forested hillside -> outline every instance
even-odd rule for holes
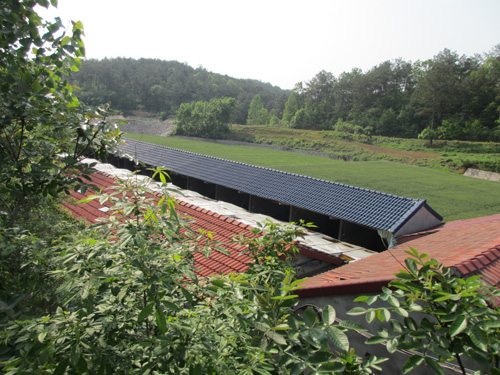
[[[181,104],[199,101],[208,101],[213,98],[230,97],[237,99],[236,115],[234,122],[242,124],[246,123],[249,106],[255,95],[260,95],[263,103],[267,110],[274,113],[281,118],[282,114],[289,92],[267,83],[249,79],[235,79],[228,76],[209,72],[201,67],[194,69],[186,64],[175,61],[164,61],[153,59],[144,59],[116,58],[112,59],[96,60],[91,59],[83,61],[80,70],[71,77],[72,83],[80,88],[77,93],[78,98],[89,105],[98,105],[110,103],[112,109],[128,114],[135,110],[142,110],[157,115],[165,115],[175,114]]]
[[[365,72],[355,68],[338,76],[323,70],[308,82],[298,83],[291,93],[255,80],[243,80],[209,72],[200,67],[196,69],[179,62],[148,59],[137,60],[124,58],[83,61],[80,71],[72,78],[75,85],[81,88],[77,94],[82,101],[90,105],[110,103],[112,108],[128,114],[137,109],[164,116],[176,113],[182,103],[189,103],[227,97],[236,98],[235,124],[278,125],[296,128],[324,130],[335,130],[359,134],[428,139],[445,139],[479,141],[500,140],[500,44],[489,52],[472,56],[460,56],[455,52],[445,49],[428,61],[409,62],[402,59],[383,62]]]
[[[366,72],[356,69],[341,74],[337,77],[323,70],[304,85],[298,83],[287,103],[283,118],[283,124],[297,128],[320,129],[331,129],[356,133],[403,137],[420,137],[426,139],[453,139],[479,141],[499,139],[500,95],[500,44],[491,51],[483,55],[463,56],[446,49],[437,54],[433,59],[411,63],[400,59],[393,61],[385,61]]]

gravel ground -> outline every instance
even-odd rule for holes
[[[125,132],[152,135],[166,136],[170,134],[173,130],[175,126],[172,119],[168,119],[164,121],[157,119],[152,118],[132,117],[131,116],[126,118],[122,117],[115,117],[111,120],[120,121],[126,121],[126,124],[119,124],[118,126],[122,132]]]

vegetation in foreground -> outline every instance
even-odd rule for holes
[[[345,320],[337,322],[334,307],[326,306],[318,312],[309,306],[301,315],[293,312],[298,303],[295,293],[303,280],[295,280],[292,268],[296,250],[293,244],[300,231],[295,226],[279,226],[269,223],[253,230],[255,237],[235,239],[255,261],[245,273],[198,279],[193,263],[193,252],[203,251],[208,257],[212,251],[221,251],[207,234],[190,231],[188,220],[175,214],[175,204],[164,190],[164,199],[157,200],[148,195],[147,184],[131,179],[87,200],[112,201],[110,216],[92,227],[84,227],[52,207],[50,198],[37,210],[34,218],[14,228],[3,228],[0,233],[1,265],[0,365],[4,374],[28,373],[33,374],[256,374],[370,374],[377,370],[385,359],[376,357],[360,358],[351,347],[345,332],[349,330],[364,331],[363,325]],[[421,365],[427,365],[436,374],[445,374],[441,364],[458,359],[463,375],[467,373],[462,361],[465,356],[471,358],[479,369],[475,374],[499,374],[500,310],[491,307],[491,297],[498,297],[500,293],[486,286],[475,277],[465,280],[454,278],[451,271],[413,250],[405,268],[391,284],[395,291],[385,288],[380,296],[361,297],[357,299],[371,305],[379,299],[388,303],[387,307],[365,308],[357,307],[349,312],[353,315],[365,314],[368,324],[377,319],[389,325],[368,340],[368,344],[384,344],[390,354],[399,349],[422,351],[422,355],[414,354],[404,363],[403,372],[407,373]],[[53,225],[49,234],[38,219],[41,215]],[[427,315],[418,325],[413,317],[414,312]],[[391,317],[391,313],[402,316],[405,324]]]
[[[0,217],[0,367],[5,374],[113,374],[297,374],[309,373],[369,374],[378,369],[382,360],[375,357],[360,358],[349,346],[345,330],[364,330],[361,326],[345,321],[337,324],[334,307],[326,306],[319,315],[309,308],[300,316],[293,315],[296,298],[294,293],[302,280],[294,280],[289,262],[280,261],[279,256],[292,253],[297,229],[270,224],[254,231],[255,236],[240,243],[255,261],[247,273],[198,280],[193,267],[193,252],[198,250],[200,234],[190,231],[188,222],[176,214],[173,201],[167,196],[157,202],[147,197],[145,186],[128,183],[114,187],[110,193],[88,198],[114,202],[110,217],[90,229],[76,223],[54,208],[58,198],[73,189],[84,189],[87,185],[77,162],[84,150],[95,150],[99,155],[115,144],[118,134],[102,122],[84,122],[86,115],[64,78],[77,62],[74,55],[83,53],[80,24],[76,22],[73,37],[57,34],[62,25],[43,23],[33,9],[36,5],[49,6],[46,0],[29,0],[21,3],[13,0],[0,9],[4,28],[0,38],[0,70],[7,78],[2,88],[0,100],[3,162],[0,172],[0,189],[3,210]],[[436,309],[441,323],[435,336],[441,349],[437,361],[423,352],[424,360],[412,357],[405,365],[405,372],[424,362],[437,374],[443,373],[440,363],[456,356],[481,357],[479,374],[498,374],[498,310],[490,308],[488,296],[477,293],[482,286],[474,278],[451,284],[448,271],[427,262],[420,265],[407,261],[408,273],[399,279],[415,281],[417,293],[430,291],[432,303],[444,302],[444,308]],[[385,291],[381,299],[389,301],[401,315],[415,311],[414,304],[398,306],[397,298]],[[408,325],[408,336],[425,345],[426,339],[417,328]],[[386,345],[389,351],[399,344],[399,325],[391,321],[396,334]],[[367,312],[367,316],[388,320],[388,309]],[[415,292],[402,282],[394,287],[409,291],[409,301],[415,300]],[[463,338],[470,323],[472,328],[470,341]],[[466,311],[471,316],[455,315],[456,311]],[[164,171],[157,170],[161,180],[165,181]],[[67,130],[60,125],[70,118]],[[35,207],[24,203],[40,203]]]
[[[472,218],[500,213],[500,191],[498,182],[481,180],[452,173],[414,166],[383,161],[349,162],[323,157],[254,147],[194,141],[170,137],[151,136],[136,134],[127,134],[127,137],[166,146],[241,162],[314,177],[339,183],[343,183],[407,197],[424,199],[447,221]]]

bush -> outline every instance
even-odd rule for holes
[[[379,330],[378,335],[366,340],[370,344],[383,343],[391,354],[398,349],[421,351],[422,355],[413,355],[406,362],[403,368],[403,373],[409,372],[420,365],[425,364],[437,374],[445,374],[440,364],[456,360],[463,375],[467,373],[463,363],[463,357],[467,356],[481,368],[481,374],[500,374],[500,311],[494,307],[493,298],[500,296],[498,289],[490,287],[479,280],[480,276],[473,276],[465,279],[455,276],[452,271],[428,256],[412,249],[406,253],[411,256],[405,260],[406,269],[396,275],[397,279],[389,283],[390,288],[384,288],[383,293],[377,296],[365,296],[357,298],[355,302],[364,302],[371,306],[378,300],[385,301],[386,306],[378,308],[368,308],[356,307],[349,312],[351,315],[365,314],[368,324],[377,319],[391,324],[386,328]],[[391,319],[391,314],[396,314],[401,319]],[[416,319],[415,314],[424,315],[421,319]]]
[[[267,224],[255,229],[255,239],[246,239],[240,244],[255,259],[254,267],[244,274],[221,276],[200,280],[194,272],[193,253],[199,250],[208,253],[217,249],[206,234],[191,231],[187,222],[175,213],[173,200],[167,196],[158,201],[148,194],[147,186],[134,184],[135,179],[117,187],[109,194],[88,198],[112,202],[111,216],[98,225],[99,231],[87,233],[76,242],[59,245],[48,250],[52,255],[54,274],[60,286],[53,292],[57,297],[57,307],[28,319],[5,319],[0,326],[0,338],[4,344],[4,374],[32,373],[203,374],[302,374],[316,371],[348,374],[371,373],[381,360],[373,356],[365,362],[351,351],[345,331],[349,329],[364,330],[361,326],[349,322],[335,323],[335,310],[329,305],[318,314],[309,308],[301,316],[293,313],[296,300],[295,292],[302,280],[294,280],[289,262],[282,262],[277,258],[295,252],[294,239],[299,233],[295,227]]]
[[[200,101],[193,103],[182,103],[178,111],[176,122],[177,127],[175,131],[177,135],[196,136],[206,138],[221,138],[230,131],[229,125],[236,108],[236,100],[233,98],[221,98],[219,99],[213,99],[208,102]]]

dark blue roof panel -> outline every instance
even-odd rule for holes
[[[227,160],[129,139],[126,139],[126,144],[120,146],[121,151],[148,165],[164,167],[174,172],[264,198],[373,228],[395,232],[424,205],[432,213],[441,220],[442,218],[426,205],[425,200],[408,198],[319,179]]]

